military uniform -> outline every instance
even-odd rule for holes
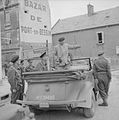
[[[46,58],[44,60],[45,55],[46,56],[46,52],[44,52],[44,53],[40,55],[40,59],[41,57],[40,61],[36,66],[35,70],[38,71],[47,71],[48,70],[47,66],[47,62]]]
[[[33,72],[35,69],[36,68],[32,65],[30,65],[25,68],[25,72]]]
[[[35,71],[47,71],[47,63],[43,60],[42,60],[37,64],[35,69],[37,70]]]
[[[100,54],[100,57],[94,61],[93,70],[95,78],[98,79],[98,83],[99,93],[101,97],[103,100],[104,104],[101,105],[106,105],[107,107],[107,101],[106,101],[108,96],[109,84],[111,80],[111,76],[110,67],[108,62],[107,59],[106,59],[102,56]]]
[[[8,71],[8,82],[10,83],[11,89],[11,94],[12,92],[11,97],[11,103],[15,104],[16,103],[16,99],[17,101],[20,97],[22,85],[21,77],[20,73],[14,66],[10,66],[9,70]]]
[[[59,63],[59,66],[63,66],[61,67],[69,65],[69,49],[73,49],[80,48],[80,46],[78,45],[70,45],[66,43],[62,44],[64,45],[58,44],[59,45],[55,46],[54,51],[54,55],[56,56],[55,60],[56,59],[58,65]],[[64,38],[60,38],[59,41],[59,42],[64,41]]]
[[[23,72],[25,72],[25,67],[24,66],[20,64],[19,69],[17,70],[19,70],[21,75],[22,87],[21,91],[20,100],[23,100],[24,89],[25,87],[25,82],[23,78]]]

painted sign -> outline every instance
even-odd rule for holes
[[[49,44],[50,42],[51,44],[52,39],[51,41],[51,28],[50,11],[48,1],[49,0],[19,0],[20,2],[19,20],[20,30],[20,40],[24,42],[35,43],[45,43],[47,39]]]
[[[2,58],[1,55],[2,57],[1,50],[2,50],[1,45],[1,32],[0,34],[0,83],[2,80]],[[1,25],[0,24],[0,26],[1,26]]]

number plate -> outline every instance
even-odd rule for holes
[[[49,108],[49,104],[47,103],[40,103],[39,106],[41,108]]]
[[[36,100],[55,100],[55,95],[42,95],[40,96],[36,96]]]

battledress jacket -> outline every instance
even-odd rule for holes
[[[93,69],[95,78],[97,78],[98,80],[99,74],[100,73],[101,73],[105,72],[107,76],[109,81],[111,80],[111,74],[110,67],[108,61],[108,60],[103,57],[101,57],[97,59],[94,61]]]
[[[21,80],[20,76],[21,76],[19,71],[13,66],[10,66],[9,70],[8,71],[8,82],[10,83],[11,89],[11,90],[16,89],[17,91],[18,87],[19,86],[21,85]]]

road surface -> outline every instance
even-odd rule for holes
[[[109,96],[108,100],[109,106],[107,107],[100,107],[97,105],[99,103],[102,101],[100,100],[99,99],[97,104],[96,105],[96,109],[95,116],[92,118],[88,119],[82,116],[82,114],[70,113],[66,111],[53,111],[43,112],[39,115],[36,115],[36,120],[119,120],[119,71],[113,71],[112,73],[113,77],[112,78],[112,82],[110,84]]]

